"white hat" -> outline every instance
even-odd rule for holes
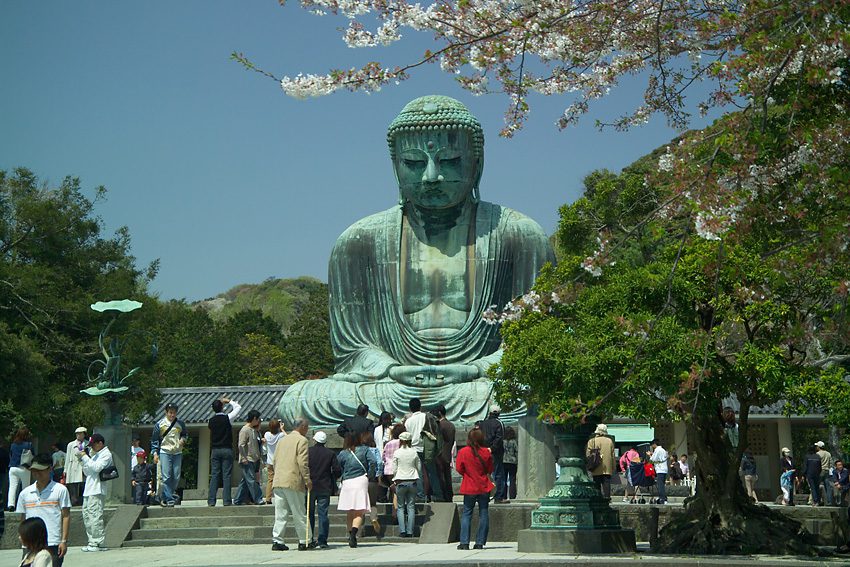
[[[489,408],[491,413],[499,413],[501,412],[501,408],[498,404],[494,403]]]
[[[322,444],[326,443],[327,439],[327,435],[324,431],[320,431],[316,433],[315,433],[313,437],[316,443]]]
[[[87,429],[86,428],[81,426],[82,427],[78,427],[75,431],[75,435],[77,433],[87,433]]]
[[[784,447],[781,449],[782,454],[790,454],[791,452],[790,448]]]
[[[401,433],[400,432],[399,439],[401,441],[412,441],[412,435],[410,432],[406,431]]]
[[[817,441],[815,444],[817,447],[822,448],[826,445],[825,444],[823,441]]]
[[[607,435],[608,433],[607,425],[605,424],[598,424],[594,433],[596,434]]]

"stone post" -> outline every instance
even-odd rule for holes
[[[549,490],[555,482],[555,464],[557,456],[555,452],[555,443],[552,428],[540,422],[535,415],[528,415],[519,419],[517,424],[518,432],[518,469],[517,473],[518,499],[525,500],[536,500],[546,495]]]
[[[99,433],[104,437],[106,444],[112,455],[114,465],[117,469],[119,474],[118,478],[107,482],[107,502],[111,504],[128,504],[132,503],[130,455],[130,449],[132,442],[132,431],[123,421],[123,414],[117,401],[105,399],[104,404],[105,417],[103,425],[94,428],[94,432]]]
[[[595,424],[586,424],[575,428],[560,428],[554,435],[560,446],[559,464],[561,468],[561,474],[554,486],[540,501],[540,507],[532,512],[532,525],[530,529],[520,530],[518,536],[518,552],[567,553],[631,553],[636,550],[635,531],[623,529],[620,525],[618,512],[611,508],[609,500],[603,497],[585,469],[585,446]]]

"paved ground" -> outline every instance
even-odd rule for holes
[[[329,567],[354,566],[403,567],[450,564],[481,567],[492,565],[509,565],[513,567],[535,567],[562,565],[596,567],[624,567],[628,565],[660,566],[763,567],[809,567],[828,565],[850,565],[850,558],[803,560],[775,557],[724,557],[720,558],[671,556],[653,556],[645,552],[648,546],[639,544],[640,553],[627,556],[581,556],[561,554],[527,554],[517,552],[516,543],[490,543],[485,550],[458,551],[455,544],[402,544],[365,542],[354,550],[342,545],[333,546],[329,550],[272,552],[269,544],[221,546],[174,546],[154,548],[122,548],[94,554],[81,552],[79,548],[70,549],[64,567],[89,567],[96,564],[112,567],[185,566],[210,566],[219,567],[257,565],[303,565]],[[20,551],[3,549],[0,553],[0,565],[17,565],[20,560]]]

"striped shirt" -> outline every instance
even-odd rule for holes
[[[60,544],[62,538],[61,525],[61,511],[64,507],[70,509],[71,503],[68,490],[65,486],[51,480],[42,491],[38,492],[36,482],[23,489],[18,497],[16,513],[24,514],[27,519],[35,517],[39,517],[44,521],[47,528],[48,540],[48,546],[56,546]]]

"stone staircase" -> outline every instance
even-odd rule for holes
[[[271,543],[271,532],[274,521],[274,505],[221,506],[211,507],[188,501],[186,505],[171,508],[147,507],[141,514],[138,528],[132,530],[123,545],[127,547],[141,547],[185,544],[244,544]],[[414,538],[401,538],[391,504],[378,504],[379,520],[382,525],[380,533],[376,534],[367,515],[364,526],[358,534],[358,541],[366,542],[373,541],[418,543],[422,526],[429,514],[428,505],[417,504]],[[329,510],[330,529],[329,534],[329,543],[342,543],[348,540],[345,513],[337,511],[335,497]],[[291,517],[287,524],[284,540],[290,546],[298,540]]]

